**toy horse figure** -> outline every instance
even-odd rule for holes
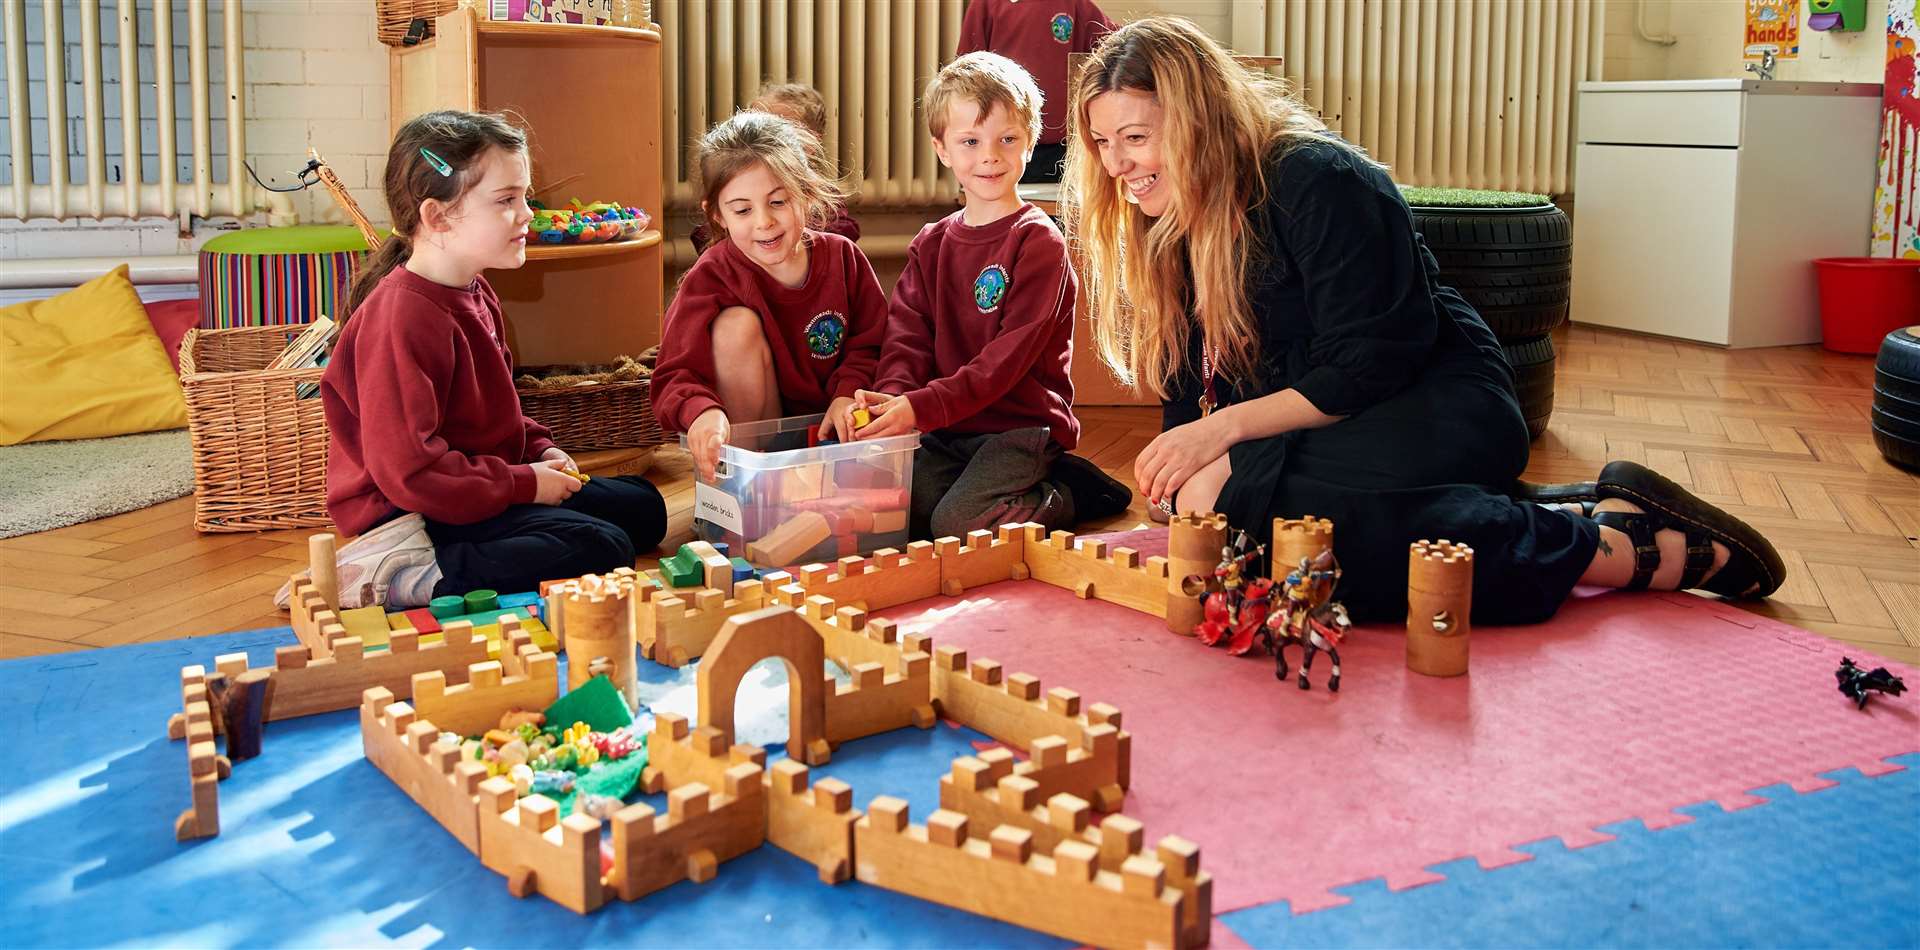
[[[1243,655],[1251,650],[1271,607],[1273,583],[1268,579],[1249,576],[1248,563],[1265,554],[1266,546],[1261,544],[1249,551],[1247,535],[1243,530],[1234,544],[1223,547],[1221,560],[1209,581],[1201,575],[1191,575],[1185,579],[1183,589],[1190,596],[1204,596],[1202,622],[1195,627],[1195,636],[1208,646],[1226,645],[1230,655]]]
[[[1203,603],[1203,622],[1196,627],[1195,635],[1206,646],[1218,646],[1224,642],[1230,655],[1242,655],[1250,651],[1271,610],[1273,583],[1266,578],[1254,578],[1247,584],[1243,595],[1236,599],[1221,591],[1207,595]]]
[[[1276,679],[1285,680],[1289,670],[1285,649],[1296,642],[1304,649],[1298,676],[1298,687],[1303,690],[1310,689],[1309,671],[1317,653],[1324,650],[1329,656],[1333,668],[1327,685],[1330,692],[1338,692],[1342,670],[1337,647],[1352,626],[1344,605],[1333,600],[1311,608],[1304,616],[1299,627],[1284,622],[1285,614],[1273,614],[1268,621],[1268,629],[1278,633],[1270,647],[1276,658]]]
[[[1269,612],[1263,633],[1267,647],[1276,657],[1276,678],[1285,680],[1289,669],[1284,650],[1291,644],[1298,643],[1304,650],[1299,676],[1299,688],[1310,689],[1308,672],[1315,653],[1325,650],[1329,655],[1334,666],[1328,689],[1337,693],[1340,675],[1337,646],[1351,626],[1344,606],[1330,599],[1341,573],[1330,549],[1313,559],[1303,558],[1298,567],[1287,576],[1283,584],[1285,610]]]

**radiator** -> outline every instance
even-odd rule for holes
[[[1235,4],[1232,41],[1241,54],[1280,56],[1283,72],[1332,127],[1388,165],[1402,184],[1564,193],[1570,189],[1577,84],[1601,78],[1604,0],[1274,0],[1266,4]]]
[[[939,165],[929,145],[918,105],[919,91],[954,51],[961,23],[962,0],[654,0],[655,17],[663,32],[665,71],[666,174],[674,205],[684,208],[693,204],[693,150],[703,132],[752,100],[763,83],[798,82],[815,86],[828,102],[827,149],[855,192],[854,203],[864,205],[920,205],[951,196],[952,186],[942,184]]]
[[[70,83],[62,50],[66,13],[60,0],[42,0],[47,55],[45,116],[49,137],[50,173],[45,181],[34,180],[28,121],[30,112],[25,0],[0,0],[5,30],[5,60],[12,167],[11,187],[0,191],[0,217],[53,219],[198,215],[244,216],[266,205],[265,193],[252,184],[241,162],[246,154],[243,20],[240,0],[225,0],[222,22],[210,25],[206,0],[182,0],[189,17],[190,102],[176,102],[173,57],[164,55],[154,57],[156,94],[152,113],[142,112],[139,82],[118,82],[124,157],[120,182],[109,182],[106,153],[101,0],[83,0],[78,5],[81,30],[80,82],[83,107],[85,184],[70,184],[67,93]],[[106,28],[117,30],[120,77],[138,77],[139,36],[135,10],[143,5],[152,10],[153,47],[167,50],[173,45],[175,0],[118,0],[107,14]],[[227,128],[225,183],[214,182],[208,30],[222,29]],[[183,109],[192,112],[192,180],[176,180],[181,154],[175,119]],[[158,181],[141,180],[142,121],[157,125]]]

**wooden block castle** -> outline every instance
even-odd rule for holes
[[[565,640],[572,625],[630,631],[634,650],[675,666],[705,656],[698,678],[700,726],[672,714],[656,717],[642,787],[668,795],[668,815],[632,804],[604,822],[582,814],[561,816],[545,797],[517,798],[513,784],[458,756],[424,708],[453,693],[427,676],[409,684],[423,708],[401,702],[383,685],[365,690],[360,716],[367,757],[521,895],[538,893],[583,914],[614,898],[633,900],[681,880],[708,881],[722,863],[767,841],[814,864],[823,883],[858,880],[1098,946],[1202,946],[1210,931],[1211,884],[1192,842],[1168,835],[1149,851],[1140,824],[1119,814],[1131,776],[1131,741],[1118,710],[1018,672],[868,616],[866,612],[1001,581],[1030,578],[1161,617],[1187,599],[1165,561],[1023,524],[839,561],[737,584],[719,571],[688,602],[624,571],[549,586],[548,623]],[[960,758],[940,781],[941,808],[914,825],[903,802],[882,797],[857,811],[846,783],[814,775],[841,742],[902,727],[930,728],[940,715],[1028,752],[1024,763],[1004,749]],[[767,767],[763,749],[734,743],[733,694],[748,667],[771,656],[791,664],[789,758]],[[460,726],[473,726],[528,702],[508,689],[559,680],[550,662],[527,652],[518,678],[475,667],[459,703]],[[829,657],[853,675],[843,686],[824,671]],[[582,590],[599,596],[577,618]],[[601,842],[612,848],[604,874]]]

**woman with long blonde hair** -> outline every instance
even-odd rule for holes
[[[1551,616],[1576,582],[1637,589],[1704,589],[1730,596],[1767,596],[1785,580],[1781,558],[1759,533],[1635,462],[1611,462],[1595,482],[1535,487],[1517,481],[1527,462],[1528,438],[1504,355],[1484,322],[1456,292],[1440,284],[1437,264],[1414,232],[1406,204],[1384,168],[1334,134],[1277,81],[1243,68],[1206,34],[1182,18],[1152,17],[1125,25],[1102,41],[1073,83],[1064,203],[1069,229],[1082,250],[1081,274],[1099,356],[1120,378],[1163,399],[1163,431],[1135,460],[1138,487],[1164,512],[1215,510],[1259,538],[1276,518],[1314,514],[1335,521],[1336,554],[1348,565],[1339,595],[1357,615],[1383,617],[1404,614],[1408,542],[1442,536],[1475,547],[1475,618],[1490,623],[1536,622]]]

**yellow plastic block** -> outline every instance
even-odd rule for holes
[[[388,645],[391,630],[384,607],[375,606],[339,611],[340,621],[349,637],[359,637],[364,647],[379,647]]]

